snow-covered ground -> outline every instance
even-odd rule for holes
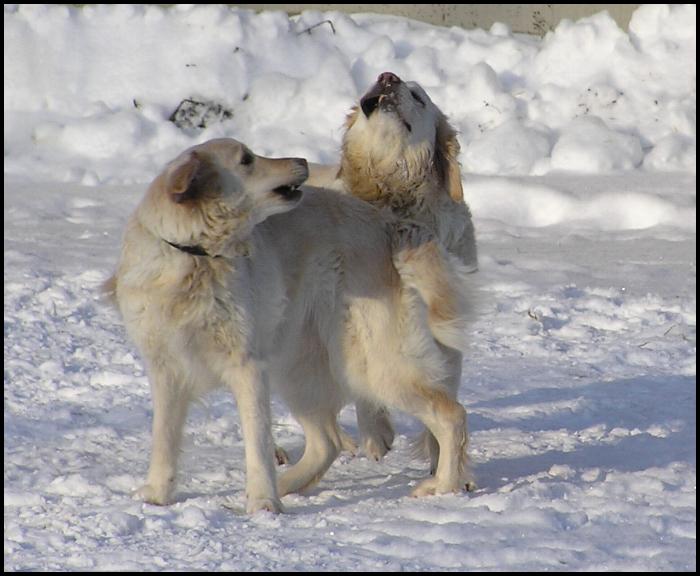
[[[486,31],[434,27],[399,18],[312,12],[290,19],[281,12],[259,14],[209,6],[170,8],[103,5],[81,8],[9,5],[4,14],[4,313],[4,566],[6,570],[680,570],[696,569],[696,76],[695,5],[645,6],[636,11],[627,34],[605,14],[575,22],[563,22],[543,39],[511,34],[503,24]],[[193,408],[189,419],[176,504],[161,509],[130,498],[146,472],[150,442],[150,395],[141,362],[114,312],[98,300],[97,287],[114,267],[126,218],[161,165],[189,145],[220,135],[240,138],[261,154],[305,156],[313,161],[337,161],[344,114],[379,73],[386,70],[421,83],[460,131],[465,194],[475,216],[480,254],[481,314],[471,329],[460,399],[467,408],[479,489],[471,494],[412,499],[409,488],[427,474],[427,464],[410,459],[409,441],[420,429],[414,420],[395,413],[396,446],[380,464],[344,453],[313,492],[285,498],[288,515],[243,514],[243,444],[234,401],[222,390]],[[215,101],[231,111],[232,117],[203,129],[180,129],[167,119],[184,98]],[[296,457],[304,438],[282,402],[274,401],[275,438]],[[342,413],[343,426],[358,434],[352,407]]]

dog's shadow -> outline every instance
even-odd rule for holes
[[[576,479],[587,470],[634,472],[663,467],[675,462],[696,462],[696,378],[691,376],[649,376],[622,380],[602,381],[566,388],[538,388],[472,403],[466,402],[471,436],[470,451],[479,488],[465,497],[473,499],[496,492],[506,485],[518,486],[532,482],[534,478],[546,479],[553,466],[568,466]],[[394,414],[397,436],[393,449],[379,464],[362,455],[352,456],[344,451],[317,485],[305,492],[284,497],[283,503],[290,514],[314,514],[332,508],[352,507],[368,501],[392,501],[400,505],[409,498],[412,488],[429,475],[427,462],[410,459],[408,442],[422,430],[417,420]],[[196,415],[187,436],[199,446],[190,449],[180,465],[181,484],[174,496],[175,505],[204,498],[223,502],[222,506],[244,514],[245,460],[242,442],[229,440],[223,448],[216,439],[202,438],[214,434],[238,437],[239,433],[234,401],[227,399],[213,410],[220,419],[213,428],[207,413]],[[79,429],[88,421],[93,425],[113,424],[118,433],[128,437],[128,445],[116,455],[122,465],[137,443],[147,443],[147,409],[133,410],[124,408],[108,414],[83,413],[67,427]],[[513,429],[526,434],[537,453],[514,457],[492,454],[480,448],[480,437],[500,450],[508,451],[501,437]],[[305,445],[301,429],[286,427],[280,442],[294,463],[301,457]],[[112,452],[98,452],[92,463],[101,469],[117,470]],[[352,408],[341,414],[341,425],[356,439],[358,432]],[[147,451],[139,450],[139,469],[147,470]],[[553,439],[548,450],[546,437]],[[205,478],[216,471],[216,478]],[[53,436],[54,445],[60,436]]]
[[[574,445],[570,451],[557,448],[522,457],[481,457],[476,467],[477,478],[482,490],[494,491],[507,484],[518,484],[534,476],[545,474],[555,466],[568,466],[576,473],[595,468],[605,471],[636,472],[667,465],[679,461],[695,463],[696,437],[696,378],[688,376],[661,376],[597,382],[582,387],[560,388],[540,388],[471,405],[470,422],[474,435],[496,433],[505,428],[517,428],[537,440],[538,434],[557,434]],[[556,404],[564,408],[544,414],[534,410],[532,415],[507,423],[479,413],[481,409],[492,415],[500,409],[525,413],[528,405],[547,405]]]
[[[571,474],[566,480],[577,482],[588,469],[601,470],[603,480],[607,472],[638,472],[667,466],[675,462],[696,463],[696,380],[694,376],[649,376],[627,379],[594,382],[582,386],[565,388],[539,388],[479,402],[468,407],[478,489],[465,497],[474,499],[496,492],[508,484],[516,486],[532,482],[534,478],[549,479],[552,467],[567,466]],[[388,463],[373,463],[363,456],[351,457],[346,455],[334,472],[305,494],[288,496],[290,513],[311,514],[333,507],[355,506],[370,499],[401,501],[409,496],[412,487],[429,475],[427,463],[407,461],[408,440],[420,431],[420,425],[401,420],[397,430],[401,440],[395,451],[404,453],[392,462],[393,451],[387,455]],[[533,438],[533,446],[545,445],[537,454],[515,457],[489,457],[488,453],[479,450],[478,439],[493,434],[498,435],[510,428],[515,428]],[[568,448],[555,447],[546,449],[546,441],[539,442],[538,436],[547,436],[564,441]],[[498,419],[499,411],[526,415],[516,419]],[[293,459],[301,455],[303,445],[289,450]],[[344,425],[353,436],[358,433],[345,418]],[[555,475],[553,481],[563,480]]]

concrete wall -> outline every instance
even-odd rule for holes
[[[627,29],[631,15],[639,5],[625,4],[528,4],[524,5],[502,4],[242,4],[237,6],[257,10],[285,10],[290,13],[298,13],[305,10],[338,11],[349,13],[364,13],[369,12],[402,16],[442,26],[458,26],[469,29],[474,28],[482,28],[488,30],[494,22],[502,22],[508,24],[514,32],[518,32],[542,35],[555,27],[562,18],[576,19],[594,14],[606,9],[622,29]]]

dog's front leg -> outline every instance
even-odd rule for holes
[[[245,448],[246,466],[246,480],[247,512],[252,513],[262,510],[278,513],[283,511],[278,495],[276,486],[274,446],[271,433],[270,395],[267,379],[259,363],[249,359],[235,371],[229,384],[235,395],[241,422]]]
[[[136,495],[147,502],[160,505],[168,504],[175,485],[177,464],[184,424],[190,400],[190,395],[185,387],[180,385],[175,378],[163,368],[150,368],[149,373],[153,405],[152,448],[149,470],[146,484],[136,491]]]

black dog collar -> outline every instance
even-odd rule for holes
[[[192,255],[201,256],[211,256],[201,246],[197,245],[182,245],[178,244],[165,240],[164,241],[173,247],[179,250]],[[218,257],[217,255],[212,257]]]

